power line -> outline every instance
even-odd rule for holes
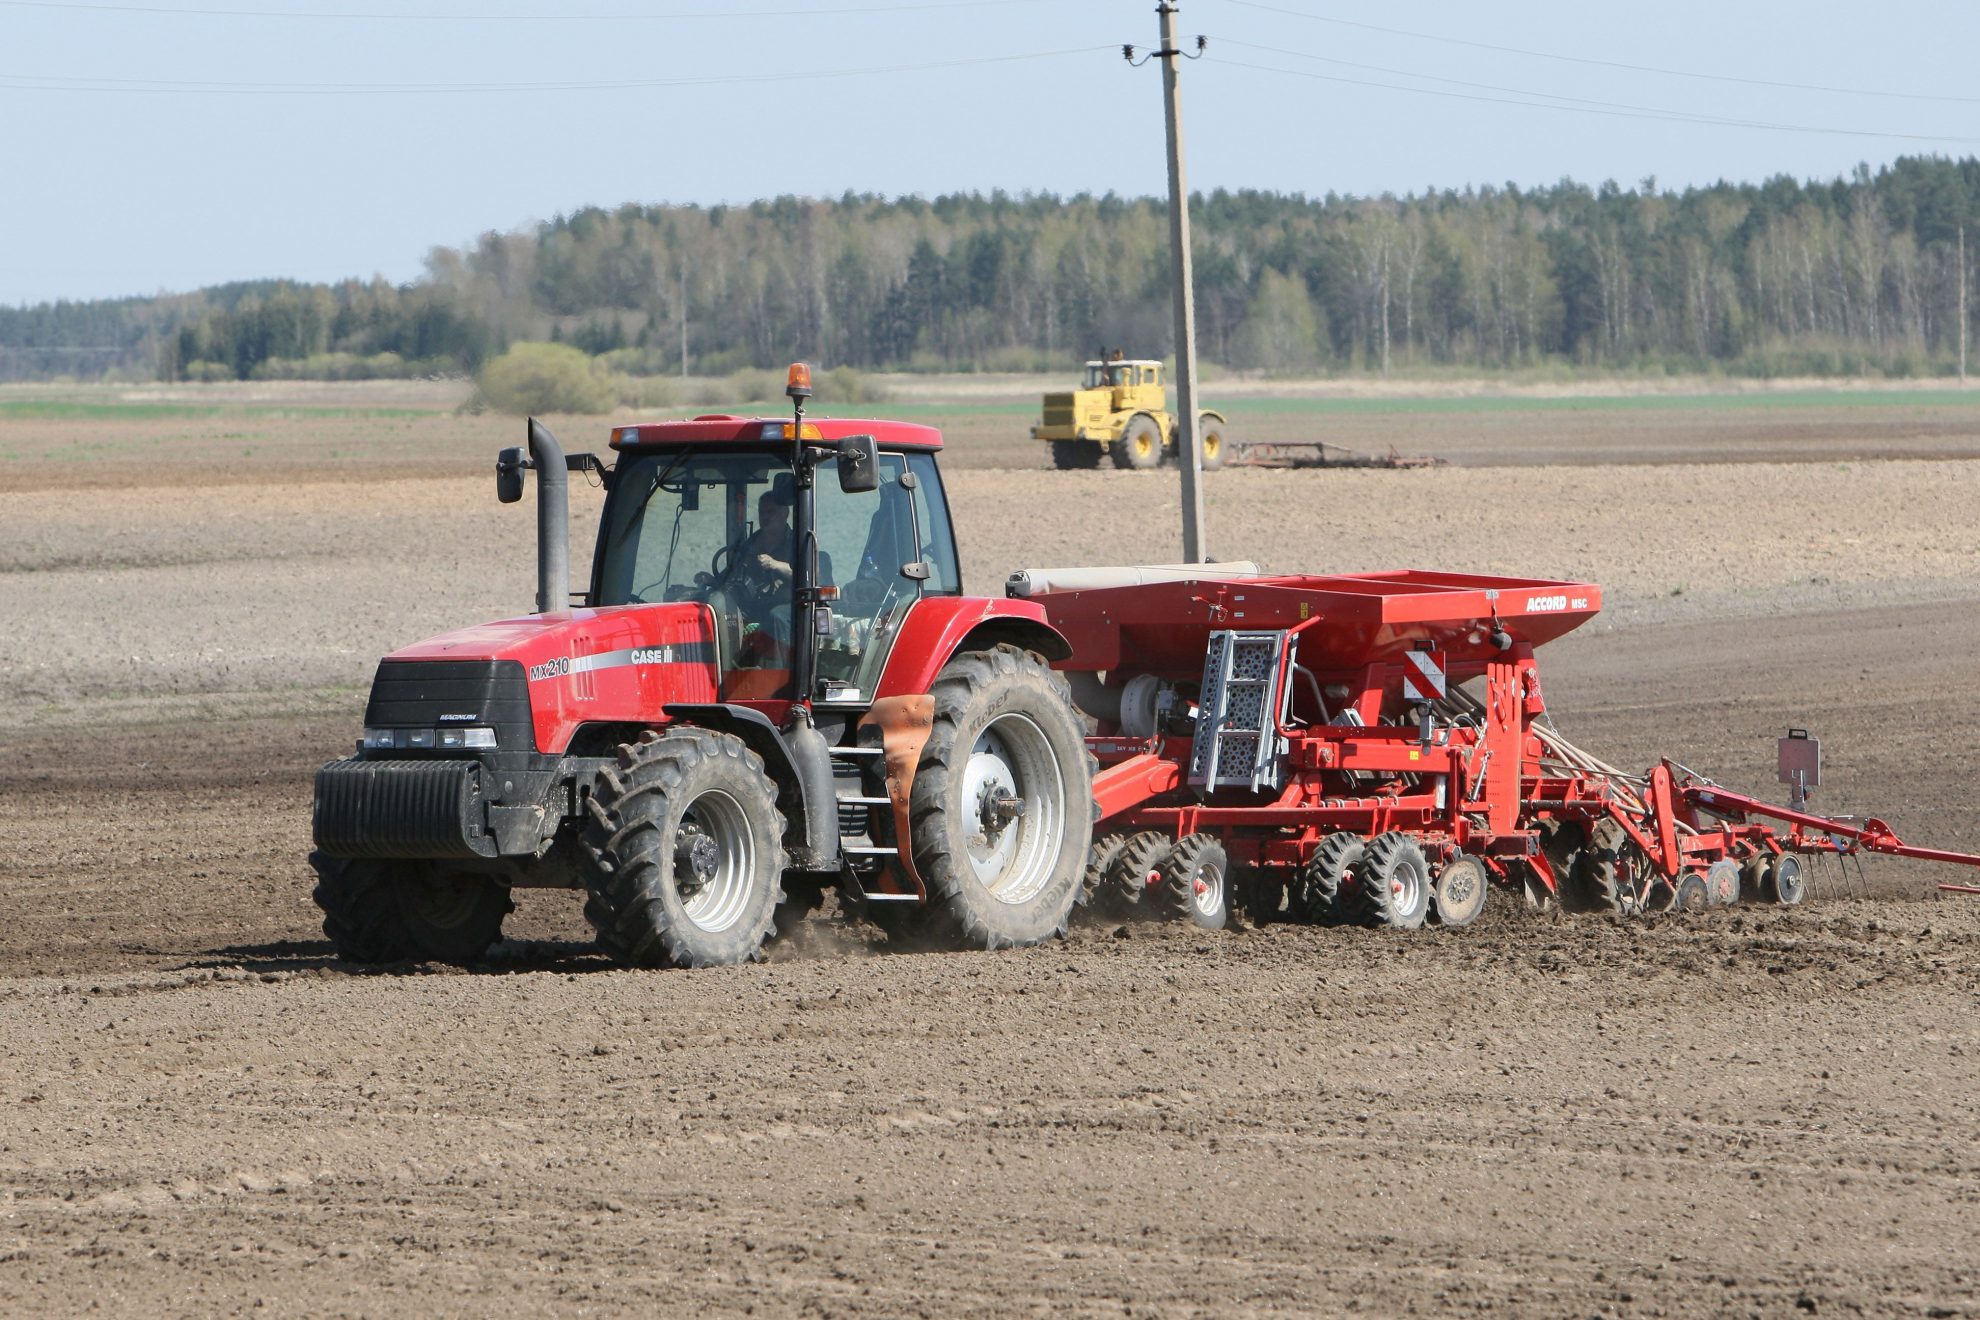
[[[1837,135],[1980,146],[1980,139],[1951,136],[1798,125],[1649,109],[1636,109],[1596,102],[1564,104],[1418,87],[1236,61],[1210,55],[1211,62],[1236,67],[1334,83],[1398,91],[1413,94],[1594,115],[1769,131]],[[1520,92],[1520,96],[1553,94]]]
[[[1613,69],[1776,89],[1795,90],[1891,99],[1980,105],[1980,98],[1936,95],[1780,81],[1707,73],[1570,55],[1495,44],[1397,28],[1320,15],[1253,0],[1227,0],[1235,5],[1334,25],[1500,53]]]
[[[1423,74],[1408,70],[1355,62],[1236,40],[1217,36],[1217,44],[1240,47],[1305,60],[1459,87],[1569,103],[1563,107],[1540,104],[1537,108],[1568,108],[1579,107],[1629,113],[1643,117],[1726,126],[1761,127],[1816,133],[1840,133],[1881,137],[1914,135],[1880,133],[1869,130],[1835,129],[1768,123],[1705,113],[1568,96],[1563,94]],[[1915,135],[1930,141],[1964,141],[1960,139]],[[1396,88],[1396,90],[1431,91],[1418,88]],[[1390,84],[1371,83],[1367,85],[1386,87]]]
[[[1052,58],[1117,49],[1112,45],[861,68],[781,71],[772,73],[716,75],[671,79],[593,80],[532,83],[475,83],[447,84],[226,82],[48,76],[0,72],[0,90],[51,92],[117,92],[190,95],[429,95],[556,92],[591,92],[850,78],[939,70]]]
[[[316,10],[267,10],[60,2],[56,0],[0,0],[0,7],[177,17],[216,17],[258,19],[348,20],[435,23],[461,22],[504,23],[642,22],[703,19],[757,18],[785,18],[948,10],[1012,4],[1038,4],[1048,0],[911,0],[907,3],[879,4],[817,8],[680,10],[670,12],[537,14],[344,12]]]

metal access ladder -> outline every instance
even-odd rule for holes
[[[1282,670],[1289,634],[1285,631],[1229,631],[1211,632],[1201,682],[1189,780],[1190,786],[1206,791],[1224,787],[1277,788],[1281,785],[1284,747],[1278,729],[1277,679]]]

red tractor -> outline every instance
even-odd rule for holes
[[[548,429],[531,420],[528,449],[505,450],[497,460],[498,498],[520,500],[525,469],[538,474],[538,589],[536,613],[443,634],[388,656],[378,665],[356,754],[322,767],[314,783],[315,897],[339,956],[360,962],[476,960],[498,939],[513,887],[584,889],[587,917],[608,952],[633,966],[701,966],[749,961],[821,903],[827,888],[891,933],[933,946],[984,948],[1034,944],[1063,932],[1080,890],[1093,827],[1092,764],[1065,679],[1049,667],[1071,651],[1036,603],[965,595],[938,465],[939,431],[901,422],[805,419],[809,372],[791,369],[792,420],[714,416],[615,429],[615,461],[564,453]],[[568,591],[567,471],[593,473],[607,492],[587,590]]]

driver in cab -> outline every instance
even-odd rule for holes
[[[745,654],[755,657],[755,663],[774,665],[786,662],[792,641],[793,562],[797,552],[792,517],[795,494],[793,477],[781,473],[757,499],[758,526],[735,545],[734,558],[735,601],[751,639],[745,641]],[[821,583],[831,583],[830,558],[821,552],[818,566]]]
[[[758,528],[745,537],[737,549],[743,571],[767,596],[781,588],[787,593],[792,577],[791,563],[795,553],[791,517],[794,498],[790,477],[780,474],[777,480],[758,497]]]

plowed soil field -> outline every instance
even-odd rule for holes
[[[529,892],[486,966],[357,972],[334,961],[308,898],[309,774],[354,738],[374,658],[420,635],[527,607],[531,517],[492,502],[486,451],[514,441],[508,421],[411,420],[404,454],[350,418],[0,419],[0,692],[0,1313],[225,1314],[1364,1314],[1980,1316],[1980,900],[1936,895],[1933,870],[1889,863],[1820,876],[1809,906],[1626,920],[1530,913],[1498,896],[1475,928],[1397,936],[1286,925],[1215,933],[1092,925],[1047,948],[987,955],[898,955],[870,930],[828,917],[767,965],[689,973],[626,973],[595,953],[573,897]],[[1632,413],[1631,442],[1672,451],[1635,463],[1561,413],[1536,414],[1493,462],[1494,424],[1476,429],[1463,465],[1429,472],[1222,473],[1211,488],[1212,549],[1284,570],[1430,566],[1580,578],[1608,587],[1604,618],[1543,653],[1550,706],[1576,742],[1626,766],[1669,754],[1738,788],[1771,793],[1772,739],[1793,723],[1825,737],[1824,807],[1882,814],[1919,842],[1980,850],[1972,768],[1980,724],[1980,486],[1971,412],[1945,408],[1921,433],[1903,404],[1828,409],[1807,452],[1765,416]],[[1173,559],[1174,479],[961,463],[950,489],[975,590],[1024,565]],[[1374,416],[1361,443],[1412,448],[1416,423]],[[581,541],[596,506],[577,491]]]

